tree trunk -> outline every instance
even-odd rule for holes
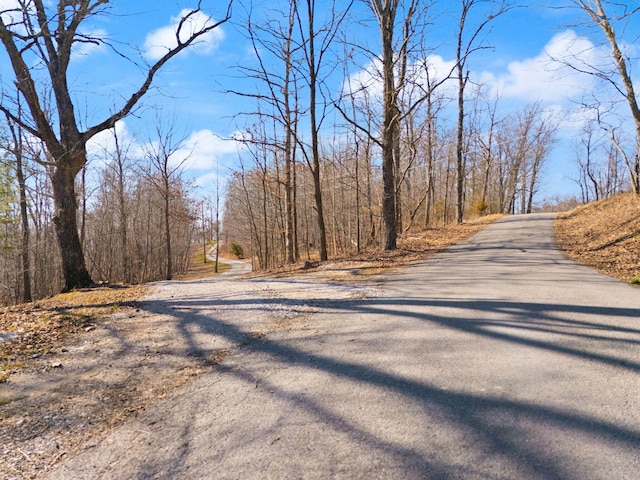
[[[295,150],[294,150],[292,158],[292,176],[291,180],[292,208],[293,240],[294,261],[298,261],[300,257],[299,238],[298,210],[297,207],[297,172]]]
[[[215,273],[219,273],[219,258],[220,236],[220,232],[219,209],[220,209],[219,204],[220,197],[219,190],[219,185],[220,184],[216,183],[216,214],[215,218],[216,224],[216,242],[215,261],[215,265],[214,269]],[[215,181],[218,182],[218,180]]]
[[[328,254],[326,236],[326,228],[323,210],[323,202],[321,188],[320,168],[319,164],[314,160],[313,176],[314,188],[314,196],[317,213],[317,220],[319,231],[319,250],[320,260],[324,261],[328,259]]]
[[[360,212],[361,208],[360,193],[360,188],[359,165],[360,160],[359,143],[356,137],[354,140],[355,146],[355,184],[356,189],[355,193],[356,219],[356,254],[360,256],[361,250],[361,223]]]
[[[462,224],[464,211],[464,190],[465,168],[465,152],[463,152],[464,128],[464,119],[465,115],[464,108],[464,100],[466,81],[463,70],[463,60],[461,57],[461,39],[462,31],[461,29],[458,50],[458,111],[457,130],[456,153],[456,171],[457,175],[456,192],[457,197],[456,206],[456,219],[458,224]]]
[[[128,249],[128,218],[126,205],[125,182],[124,155],[120,148],[118,137],[114,129],[114,140],[116,147],[116,152],[117,187],[119,218],[120,225],[119,225],[121,257],[122,279],[125,283],[131,283],[132,279]]]
[[[30,230],[26,192],[26,183],[24,174],[23,159],[23,141],[22,130],[19,125],[15,125],[8,119],[8,124],[14,143],[16,166],[16,178],[18,182],[19,192],[20,214],[22,227],[21,252],[21,268],[22,272],[21,277],[22,289],[21,302],[26,303],[32,301],[31,277],[30,272]],[[19,117],[22,115],[19,109]]]
[[[295,241],[295,233],[296,225],[294,221],[294,211],[295,193],[294,174],[293,170],[295,167],[294,158],[295,140],[293,127],[294,117],[291,106],[290,90],[290,86],[292,82],[292,68],[293,70],[291,48],[293,32],[295,24],[295,17],[292,10],[289,16],[288,35],[285,42],[285,74],[282,91],[285,121],[285,143],[284,147],[285,163],[285,245],[286,263],[294,263],[297,259]]]
[[[427,124],[427,131],[426,160],[427,164],[426,175],[426,196],[424,224],[425,228],[429,227],[431,223],[431,211],[434,198],[434,188],[433,184],[434,180],[434,129],[433,103],[431,95],[429,95],[426,100],[427,104],[427,116],[426,120]]]
[[[16,156],[17,160],[16,170],[19,187],[19,194],[20,208],[22,227],[22,246],[21,257],[22,279],[22,302],[26,303],[32,301],[30,270],[30,258],[29,254],[30,242],[30,232],[26,193],[26,187],[22,163],[22,154]]]
[[[384,92],[384,110],[382,140],[382,167],[383,187],[382,206],[383,228],[383,250],[395,250],[397,246],[395,163],[394,154],[396,126],[398,121],[394,75],[393,37],[394,23],[393,12],[389,10],[390,6],[386,5],[379,19],[382,33],[382,53]]]
[[[170,215],[170,195],[168,181],[165,185],[166,189],[164,193],[164,226],[165,234],[166,256],[166,280],[172,280],[173,269],[172,248],[171,242]]]
[[[400,133],[400,129],[397,121],[394,130],[394,149],[393,147],[394,155],[394,177],[395,189],[396,230],[398,232],[402,232],[404,227],[403,224],[403,218],[402,213],[403,209],[402,194],[402,187],[404,180],[401,176],[402,167],[401,162]]]
[[[77,172],[58,164],[51,178],[53,189],[55,206],[56,210],[53,219],[62,261],[64,280],[64,291],[69,291],[75,288],[89,287],[93,282],[87,269],[79,236],[76,216],[78,211],[77,201],[75,189],[75,179]]]
[[[307,0],[308,26],[309,37],[308,42],[309,91],[310,97],[310,107],[309,112],[311,131],[312,155],[312,172],[314,184],[314,195],[317,212],[317,220],[319,232],[319,248],[320,262],[328,259],[326,231],[323,206],[320,176],[320,159],[318,131],[317,105],[318,81],[318,74],[316,66],[315,43],[315,37],[317,33],[314,26],[315,5],[315,1]]]
[[[285,241],[286,263],[295,263],[296,259],[295,252],[295,245],[294,232],[295,228],[294,219],[294,190],[292,170],[293,170],[292,154],[291,150],[293,143],[291,140],[291,135],[288,130],[285,136],[287,136],[285,148]]]

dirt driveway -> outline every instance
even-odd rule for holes
[[[146,345],[162,357],[176,349],[216,366],[111,432],[86,443],[79,454],[63,461],[44,477],[51,479],[109,478],[272,479],[290,478],[479,479],[635,479],[640,468],[640,291],[569,261],[553,247],[551,215],[506,218],[444,254],[386,276],[377,284],[347,285],[309,277],[196,282],[161,286],[144,304],[139,314],[157,317],[158,332]]]

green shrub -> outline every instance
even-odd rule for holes
[[[640,285],[640,277],[633,277],[631,281],[631,284],[636,285]]]
[[[231,253],[237,257],[238,258],[243,258],[244,256],[243,249],[241,245],[237,243],[232,243],[231,246]]]

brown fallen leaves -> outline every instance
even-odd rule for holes
[[[631,193],[579,207],[569,212],[558,215],[556,223],[556,240],[561,249],[571,258],[603,273],[628,283],[640,282],[640,198]]]
[[[330,280],[342,281],[357,280],[363,275],[373,275],[381,273],[390,268],[394,268],[406,265],[442,251],[449,246],[464,240],[482,229],[487,225],[502,217],[501,215],[489,215],[458,225],[438,225],[425,230],[413,230],[405,233],[398,238],[398,249],[391,251],[381,251],[377,246],[365,247],[360,255],[354,255],[343,258],[333,258],[326,262],[311,262],[313,269],[304,269],[304,263],[288,265],[264,272],[258,272],[253,276],[285,276],[302,274],[306,275],[310,274]]]
[[[0,342],[0,383],[12,371],[30,364],[52,351],[66,339],[83,331],[88,331],[93,328],[92,323],[109,314],[116,312],[119,308],[132,305],[134,301],[144,295],[146,288],[142,286],[107,286],[97,288],[85,289],[62,294],[32,303],[6,307],[0,310],[0,332],[11,335],[12,341]]]

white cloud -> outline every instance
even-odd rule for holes
[[[99,133],[90,139],[87,143],[87,152],[89,156],[94,157],[104,156],[106,152],[112,152],[116,150],[115,145],[114,132],[113,128]],[[126,124],[122,119],[115,124],[115,132],[118,138],[119,144],[123,141],[130,142],[130,135],[127,129]]]
[[[206,173],[195,178],[195,184],[202,189],[209,192],[214,192],[218,188],[221,194],[227,181],[227,178],[222,171],[211,171]]]
[[[156,60],[160,58],[170,50],[177,47],[178,28],[180,28],[179,37],[181,41],[185,41],[193,34],[211,25],[215,22],[213,18],[201,12],[194,13],[180,26],[181,19],[185,18],[191,11],[187,9],[183,9],[177,17],[172,17],[169,25],[156,30],[148,34],[144,46],[144,54],[147,59],[152,60]],[[198,40],[190,49],[200,55],[206,55],[211,53],[225,37],[224,30],[220,27],[218,27],[201,36]]]
[[[571,98],[576,98],[593,89],[595,80],[592,76],[576,71],[565,63],[570,63],[578,67],[597,66],[603,66],[609,61],[605,51],[595,46],[588,39],[579,36],[574,32],[569,30],[556,35],[550,40],[541,53],[534,57],[510,63],[507,68],[507,73],[501,74],[485,71],[479,75],[482,82],[491,85],[495,91],[500,93],[506,97],[519,98],[528,101],[557,102],[564,102]]]
[[[87,155],[94,156],[104,155],[105,152],[111,152],[115,150],[115,141],[113,137],[113,129],[105,130],[92,137],[87,143]],[[124,121],[120,120],[119,122],[116,122],[115,130],[118,138],[122,138],[128,136],[127,127]]]
[[[438,88],[438,92],[452,98],[457,94],[457,83],[447,80],[450,76],[455,74],[454,70],[456,66],[455,60],[446,60],[439,55],[429,55],[422,66],[414,66],[419,77],[419,81],[424,91],[428,91],[427,79],[425,69],[428,68],[429,82],[432,87],[440,82],[444,82]]]
[[[243,149],[243,145],[239,141],[235,140],[236,136],[232,134],[231,139],[223,138],[208,129],[195,131],[190,135],[179,150],[175,152],[173,156],[175,162],[181,162],[186,160],[186,166],[191,169],[198,170],[208,170],[216,168],[218,163],[225,157],[231,155],[236,155],[239,149]]]
[[[569,100],[578,98],[594,89],[596,80],[593,76],[579,72],[567,64],[575,65],[579,69],[588,70],[594,67],[604,69],[611,68],[610,53],[606,47],[597,47],[587,38],[579,36],[573,31],[569,30],[555,35],[538,55],[510,63],[504,72],[477,70],[472,73],[472,79],[486,85],[490,86],[494,93],[502,97],[522,100],[527,102],[540,101],[544,103],[565,103]],[[343,92],[353,91],[357,97],[363,95],[356,93],[366,90],[368,95],[376,101],[381,101],[382,93],[381,66],[379,61],[375,60],[351,76],[343,85]],[[455,60],[448,60],[438,55],[428,56],[422,65],[414,64],[408,69],[421,83],[426,83],[424,69],[427,64],[432,85],[451,74],[455,66]],[[440,93],[453,97],[457,94],[455,82],[446,82],[438,88]]]
[[[191,133],[177,150],[173,152],[169,160],[170,166],[175,168],[179,165],[190,172],[189,176],[195,178],[196,184],[202,187],[215,188],[216,178],[220,177],[220,185],[224,185],[226,170],[225,166],[232,163],[238,152],[244,150],[243,136],[242,132],[235,132],[226,139],[207,129],[203,129]],[[127,124],[123,121],[117,121],[115,129],[120,147],[126,149],[128,157],[132,159],[143,159],[151,152],[156,152],[161,148],[157,141],[151,141],[144,144],[139,143],[127,128]],[[113,129],[102,132],[93,137],[87,144],[88,157],[98,166],[111,159],[116,149]]]
[[[97,134],[88,141],[86,146],[88,158],[99,164],[107,162],[112,159],[116,151],[116,139],[114,136],[114,129],[108,129]],[[123,119],[115,123],[115,132],[120,150],[126,154],[127,158],[132,159],[139,159],[144,157],[145,153],[143,146],[138,143],[134,135],[128,130],[126,122]]]
[[[382,75],[381,71],[382,67],[380,60],[375,59],[362,69],[349,76],[345,81],[343,85],[343,92],[346,94],[352,94],[358,97],[362,92],[366,91],[370,97],[382,99],[383,84],[382,86]]]

